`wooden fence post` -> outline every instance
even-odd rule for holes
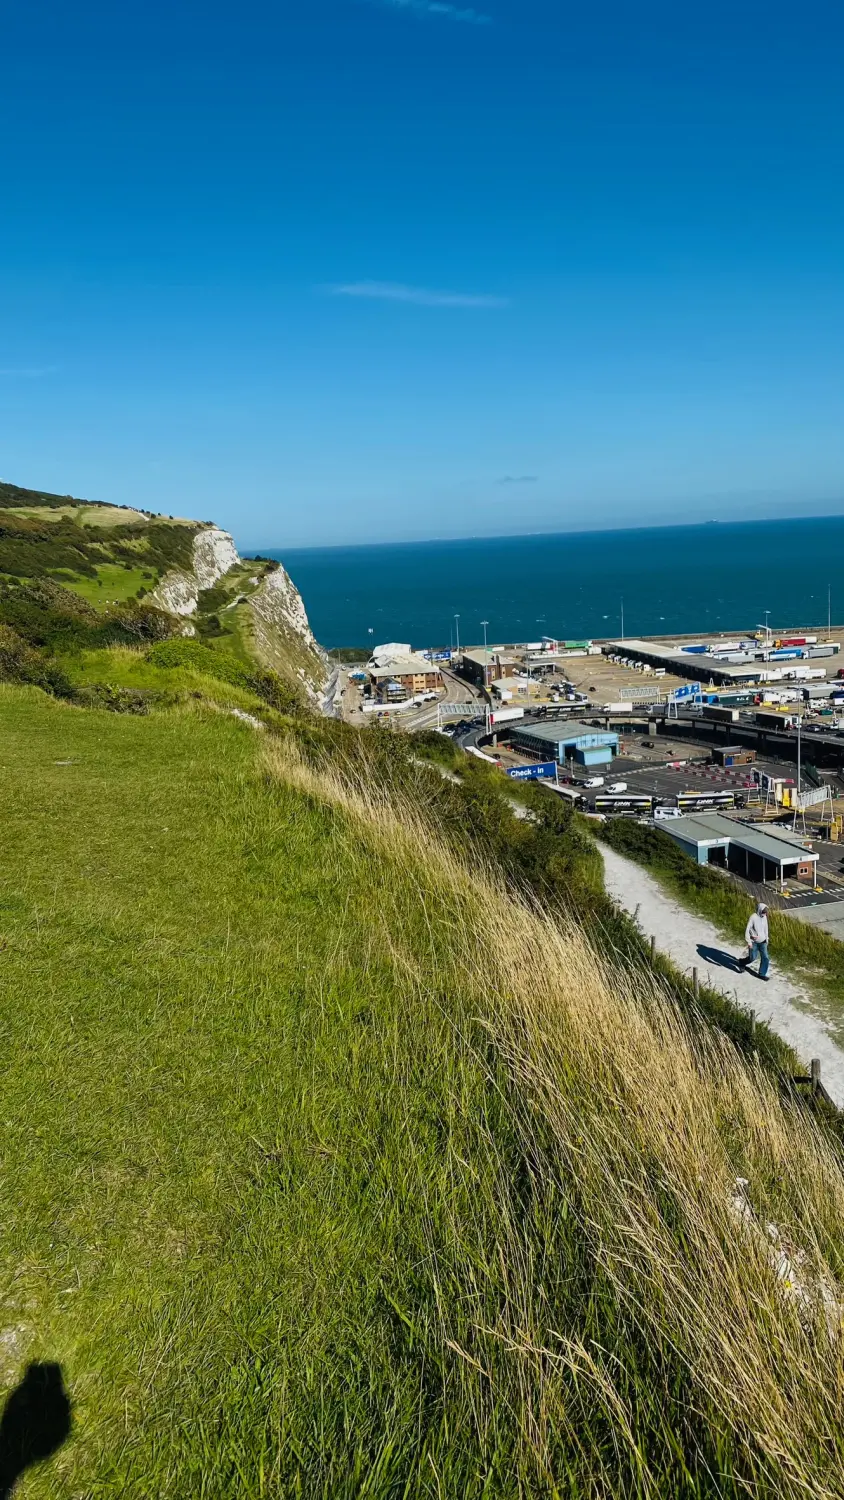
[[[638,921],[639,912],[641,908],[641,903],[637,903],[633,916],[634,923]]]
[[[699,999],[699,975],[697,967],[694,967],[692,971],[693,981],[693,989],[695,1000]]]
[[[653,934],[650,939],[650,954],[651,962],[654,963],[656,952],[656,939]]]
[[[821,1080],[821,1063],[820,1059],[812,1059],[810,1065],[810,1069],[811,1091],[813,1095],[817,1094]]]

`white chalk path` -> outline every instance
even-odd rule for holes
[[[763,983],[751,971],[741,973],[712,961],[699,952],[699,946],[724,954],[738,955],[742,946],[733,938],[722,935],[712,922],[689,912],[663,891],[650,872],[605,846],[599,845],[604,862],[606,890],[630,916],[638,909],[638,922],[645,935],[655,935],[658,950],[670,957],[679,969],[687,973],[697,966],[701,982],[724,993],[750,1010],[789,1044],[806,1063],[812,1058],[821,1059],[823,1083],[837,1104],[844,1107],[844,1050],[837,1044],[819,1008],[817,997],[779,969],[774,951],[768,983]]]

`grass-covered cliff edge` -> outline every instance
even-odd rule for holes
[[[3,1060],[0,1292],[0,1386],[12,1389],[30,1361],[58,1362],[74,1408],[70,1438],[20,1486],[27,1496],[783,1496],[844,1494],[839,1390],[844,1183],[839,1147],[823,1120],[781,1095],[772,1069],[701,1021],[648,965],[603,902],[594,849],[583,825],[557,804],[541,821],[515,819],[483,765],[449,782],[397,737],[272,711],[262,732],[201,692],[135,716],[82,706],[32,686],[0,686],[0,807],[4,832],[0,912]]]
[[[272,560],[241,558],[230,535],[212,524],[51,495],[0,482],[0,654],[0,676],[10,677],[14,655],[18,656],[17,680],[36,681],[57,691],[66,682],[122,690],[154,692],[157,679],[149,670],[128,671],[129,662],[95,655],[107,647],[139,648],[174,635],[188,635],[220,654],[272,672],[310,700],[318,701],[326,675],[326,658],[311,632],[302,600],[284,568]]]

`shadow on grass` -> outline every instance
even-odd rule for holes
[[[66,1440],[71,1430],[71,1403],[64,1386],[61,1366],[56,1363],[29,1363],[23,1378],[7,1398],[0,1421],[0,1500],[9,1500],[18,1481],[28,1468],[52,1456]]]

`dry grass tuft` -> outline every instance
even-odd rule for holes
[[[484,1273],[465,1224],[454,1221],[451,1261],[442,1267],[438,1311],[440,1338],[463,1364],[482,1427],[496,1401],[510,1403],[548,1493],[565,1492],[558,1466],[561,1433],[591,1477],[592,1494],[615,1493],[620,1464],[634,1477],[637,1494],[662,1494],[642,1429],[657,1430],[659,1413],[681,1408],[688,1433],[706,1429],[688,1470],[723,1455],[737,1489],[813,1499],[844,1494],[844,1450],[840,1422],[843,1345],[839,1301],[844,1241],[844,1173],[838,1151],[820,1126],[783,1103],[769,1079],[744,1061],[720,1034],[682,1018],[659,983],[627,976],[591,947],[578,927],[561,925],[461,863],[405,799],[347,767],[313,768],[288,741],[264,748],[266,772],[340,814],[340,824],[411,880],[427,913],[433,949],[447,924],[454,960],[446,996],[462,1044],[487,1065],[521,1154],[517,1167],[502,1150],[492,1121],[486,1134],[490,1158],[497,1158],[497,1283],[506,1289],[491,1314]],[[558,1326],[561,1287],[572,1245],[579,1245],[595,1280],[578,1325]],[[394,913],[384,912],[384,939],[401,956]],[[614,1348],[604,1347],[601,1321],[610,1307],[616,1332]],[[454,1173],[471,1179],[472,1163],[455,1161]],[[420,981],[412,959],[406,959],[408,987]],[[618,1356],[621,1328],[627,1363]]]

